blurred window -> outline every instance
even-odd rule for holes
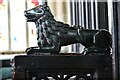
[[[36,33],[36,27],[34,23],[28,23],[27,24],[26,19],[24,15],[24,11],[27,9],[29,9],[34,7],[40,4],[42,4],[42,0],[18,0],[20,1],[16,0],[0,0],[0,52],[11,52],[9,51],[18,52],[25,51],[26,48],[32,46],[37,46]]]

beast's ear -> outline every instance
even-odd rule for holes
[[[50,10],[49,6],[46,6],[46,10],[50,11]]]
[[[46,10],[50,10],[49,6],[48,6],[45,4],[43,4],[43,8]]]

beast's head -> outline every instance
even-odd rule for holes
[[[25,11],[24,14],[25,12],[25,17],[26,17],[28,22],[34,22],[38,19],[43,17],[48,14],[51,13],[49,7],[46,5],[40,5],[36,7]],[[47,13],[47,14],[46,15],[46,13]]]

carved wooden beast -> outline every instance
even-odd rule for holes
[[[28,22],[35,22],[37,30],[37,42],[39,47],[39,51],[54,53],[59,53],[61,46],[64,46],[76,43],[80,43],[86,47],[86,51],[89,52],[93,52],[104,51],[108,51],[110,48],[111,41],[111,37],[110,33],[106,30],[105,29],[95,30],[83,29],[82,27],[78,26],[71,27],[71,26],[62,22],[56,21],[50,10],[50,8],[46,5],[42,5],[38,6],[29,10],[27,10],[25,11],[25,15],[27,19]]]

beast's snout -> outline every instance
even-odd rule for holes
[[[26,10],[25,12],[24,10],[24,15],[27,19],[27,22],[35,22],[36,20],[36,15],[34,13],[33,14],[31,10],[29,11],[30,10]]]
[[[44,17],[45,13],[45,8],[44,10],[42,6],[37,6],[37,7],[27,10],[24,11],[24,16],[27,18],[27,22],[36,22],[39,18]]]
[[[27,11],[24,11],[24,16],[27,17]]]
[[[31,11],[26,10],[25,12],[24,10],[24,16],[26,17],[30,17],[28,16],[32,15]]]

